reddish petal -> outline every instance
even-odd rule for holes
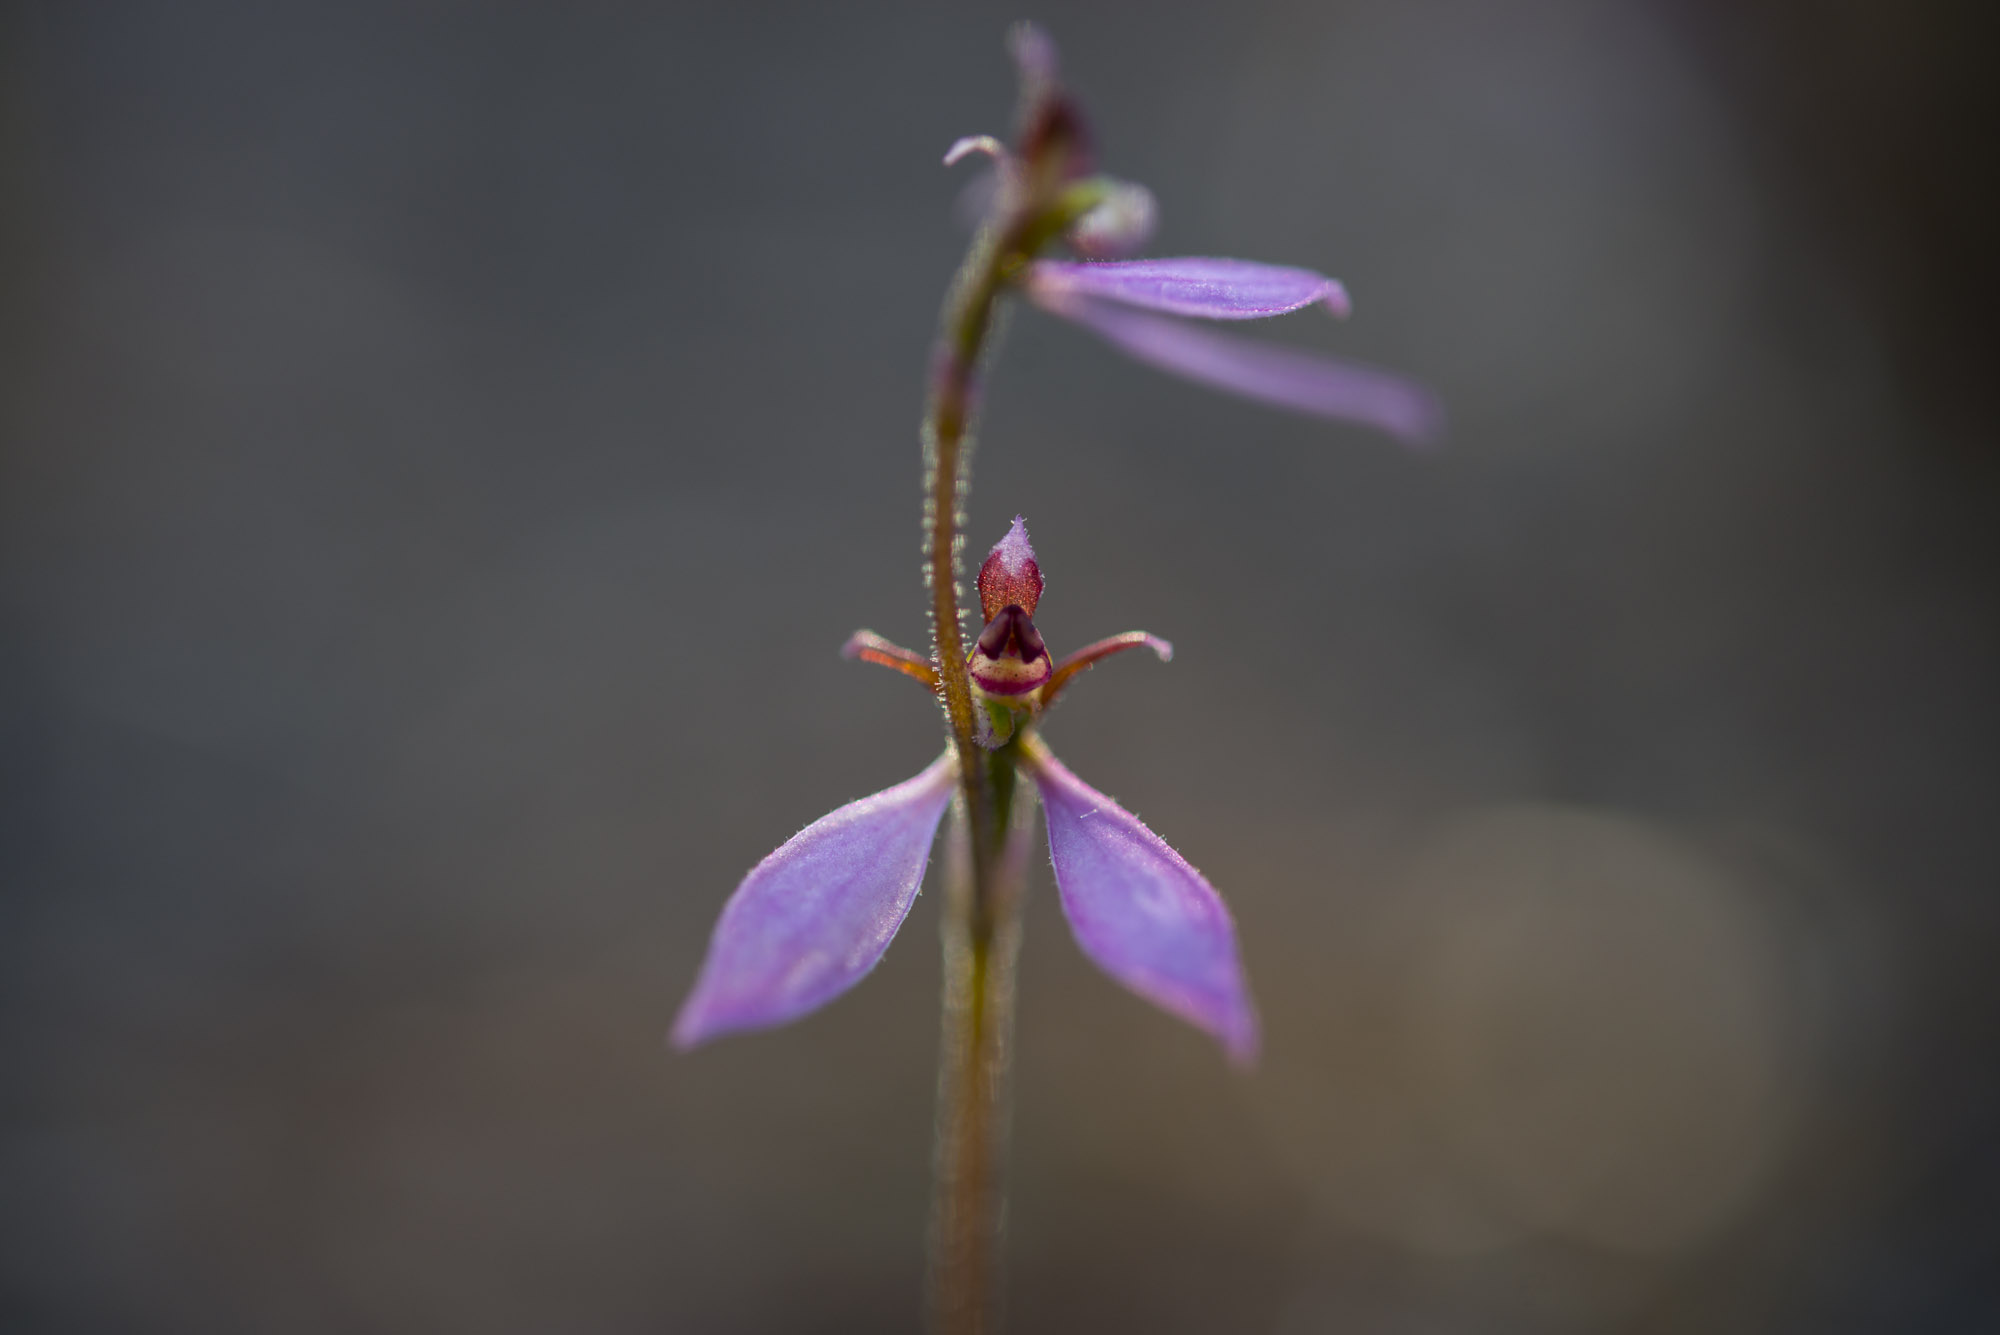
[[[842,656],[887,667],[912,677],[935,690],[939,683],[935,666],[929,657],[895,644],[874,632],[864,629],[856,631],[842,647]]]
[[[1168,641],[1144,632],[1134,631],[1112,636],[1092,643],[1068,655],[1056,665],[1043,691],[1042,702],[1045,708],[1053,703],[1070,680],[1105,657],[1133,648],[1144,647],[1152,649],[1162,662],[1172,661],[1173,647]]]

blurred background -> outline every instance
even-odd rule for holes
[[[960,247],[946,144],[1009,122],[1004,6],[16,5],[0,21],[0,340],[0,1311],[18,1331],[908,1332],[918,1325],[938,984],[934,895],[862,988],[798,1026],[676,1057],[662,1043],[721,903],[747,868],[810,818],[915,773],[938,749],[938,717],[909,681],[834,656],[855,626],[921,642],[917,420],[927,339]],[[1242,2],[1045,12],[1113,170],[1157,191],[1161,253],[1227,254],[1318,267],[1346,279],[1357,314],[1255,331],[1408,370],[1438,387],[1454,418],[1435,457],[1170,381],[1029,310],[1014,319],[989,398],[968,541],[982,549],[1024,512],[1050,582],[1038,623],[1056,651],[1129,627],[1173,638],[1175,662],[1117,660],[1081,683],[1047,729],[1053,747],[1200,864],[1234,906],[1269,1037],[1254,1075],[1091,970],[1040,883],[1023,956],[1009,1298],[1016,1330],[1043,1332],[1934,1332],[2000,1329],[2000,969],[1995,454],[1991,42],[1947,4]]]

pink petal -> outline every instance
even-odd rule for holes
[[[1053,298],[1035,297],[1045,309],[1088,327],[1132,357],[1179,376],[1297,412],[1373,426],[1412,444],[1430,444],[1442,432],[1444,412],[1433,394],[1415,382],[1386,371],[1309,352],[1224,335],[1155,316],[1073,296]]]
[[[1259,1025],[1241,971],[1231,917],[1221,899],[1201,874],[1127,810],[1083,782],[1043,750],[1030,763],[1045,808],[1051,855],[1061,903],[1080,947],[1100,967],[1131,990],[1218,1038],[1234,1062],[1246,1065],[1256,1058]]]
[[[1184,257],[1108,262],[1037,261],[1030,267],[1026,286],[1037,301],[1072,297],[1096,299],[1168,314],[1219,320],[1265,319],[1322,302],[1343,318],[1350,310],[1347,296],[1340,282],[1312,271],[1225,258]]]
[[[842,807],[806,827],[753,869],[724,907],[695,987],[673,1025],[672,1042],[683,1050],[727,1032],[776,1026],[811,1012],[854,985],[877,963],[907,914],[920,887],[935,832],[954,790],[955,764],[949,752],[913,779]]]

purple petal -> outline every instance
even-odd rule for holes
[[[1165,313],[1204,319],[1243,320],[1273,317],[1323,302],[1337,315],[1345,317],[1351,307],[1340,282],[1312,271],[1232,259],[1185,257],[1109,262],[1036,261],[1030,268],[1026,286],[1037,301],[1089,298]]]
[[[935,832],[954,790],[955,764],[949,752],[915,778],[825,815],[789,840],[749,873],[723,910],[698,979],[672,1030],[672,1042],[683,1050],[726,1032],[779,1025],[812,1011],[854,985],[876,964],[907,914],[921,884]]]
[[[1429,444],[1442,432],[1443,411],[1435,396],[1416,382],[1386,371],[1309,352],[1229,336],[1096,301],[1073,297],[1038,298],[1043,308],[1088,327],[1132,357],[1179,376],[1304,414],[1368,424],[1415,445]]]
[[[1242,974],[1230,914],[1217,893],[1198,872],[1134,816],[1080,780],[1043,749],[1030,763],[1046,812],[1052,860],[1061,903],[1080,947],[1100,967],[1131,990],[1218,1038],[1234,1061],[1246,1065],[1255,1059],[1259,1028]]]
[[[1053,84],[1057,76],[1059,60],[1057,50],[1052,40],[1043,29],[1028,20],[1015,23],[1008,36],[1010,49],[1023,85],[1045,87]]]

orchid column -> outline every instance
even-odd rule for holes
[[[1020,916],[1037,802],[1043,808],[1059,901],[1083,952],[1117,982],[1213,1036],[1239,1065],[1255,1060],[1259,1035],[1229,913],[1208,881],[1133,815],[1066,769],[1039,736],[1044,716],[1078,675],[1105,657],[1138,646],[1170,659],[1168,643],[1141,631],[1115,635],[1053,660],[1033,620],[1046,581],[1020,518],[983,561],[977,581],[983,629],[968,648],[961,622],[959,552],[980,378],[999,301],[1011,292],[1094,331],[1130,355],[1181,376],[1299,412],[1363,423],[1415,443],[1432,437],[1441,419],[1430,394],[1385,371],[1202,330],[1185,322],[1255,320],[1317,305],[1344,317],[1349,299],[1339,283],[1308,270],[1213,258],[1121,260],[1149,237],[1155,208],[1145,188],[1096,174],[1083,116],[1057,82],[1054,52],[1044,35],[1024,25],[1013,36],[1023,93],[1013,146],[983,135],[958,141],[946,164],[977,154],[993,159],[992,205],[945,301],[925,420],[925,566],[934,651],[927,656],[858,631],[844,652],[918,679],[944,706],[947,751],[909,781],[844,806],[803,829],[750,872],[723,910],[694,989],[673,1026],[674,1043],[687,1048],[724,1033],[782,1024],[815,1009],[856,983],[877,963],[915,900],[944,811],[952,810],[944,875],[944,1030],[940,1065],[930,1292],[933,1328],[951,1335],[993,1328],[1003,1192],[1000,1183]],[[1054,243],[1064,243],[1081,261],[1040,258]]]

